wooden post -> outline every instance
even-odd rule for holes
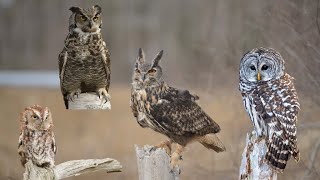
[[[65,162],[55,166],[52,168],[41,168],[33,164],[32,161],[27,162],[25,166],[25,172],[23,175],[23,180],[57,180],[62,179],[73,176],[77,176],[85,173],[98,171],[99,170],[105,170],[108,172],[106,173],[113,172],[120,172],[122,168],[122,167],[118,161],[113,159],[107,158],[105,159],[98,159],[78,160],[74,160]]]
[[[254,131],[250,134],[247,134],[246,141],[246,145],[243,152],[242,156],[242,160],[241,162],[239,179],[242,180],[249,180],[253,179],[266,180],[276,180],[277,178],[277,173],[274,171],[272,169],[264,160],[265,155],[267,150],[267,147],[264,139],[258,139]]]
[[[139,148],[136,144],[135,148],[137,159],[139,178],[139,180],[179,180],[179,177],[180,171],[178,167],[176,167],[172,170],[170,166],[170,158],[169,156],[164,149],[159,149],[159,148],[154,150],[152,146],[145,145],[143,148]]]
[[[111,109],[111,105],[110,101],[107,101],[103,98],[99,99],[98,95],[95,93],[82,93],[77,97],[75,97],[73,101],[68,101],[69,107],[69,109],[79,110],[94,109],[100,109],[109,110]]]

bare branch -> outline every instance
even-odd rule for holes
[[[107,158],[105,159],[98,159],[78,160],[74,160],[65,162],[58,165],[52,168],[41,168],[33,164],[32,161],[27,162],[25,166],[26,170],[23,176],[23,180],[57,180],[62,179],[73,176],[76,176],[87,173],[101,170],[105,170],[109,173],[110,172],[120,172],[122,168],[122,167],[118,161],[113,159]]]

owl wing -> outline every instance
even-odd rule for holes
[[[138,117],[138,110],[137,103],[134,96],[133,90],[131,88],[131,92],[130,105],[131,109],[134,116],[134,117]]]
[[[24,141],[23,142],[24,138],[24,135],[22,131],[21,130],[18,142],[18,153],[20,156],[20,160],[22,165],[24,166],[27,161],[27,158],[25,153],[26,153]]]
[[[68,58],[68,53],[66,49],[64,48],[62,52],[60,53],[58,58],[59,60],[59,72],[60,84],[60,88],[62,93],[64,97],[64,103],[66,108],[68,109],[68,101],[66,95],[66,93],[64,89],[62,84],[64,79],[64,74],[66,66],[66,65]]]
[[[290,138],[295,138],[296,134],[296,127],[297,115],[300,108],[300,103],[299,105],[297,93],[292,82],[293,78],[286,74],[277,81],[266,87],[267,88],[260,96],[261,102],[264,108],[265,117],[271,120],[268,123],[270,128],[272,128],[276,131],[280,131],[283,130],[282,138],[289,138],[289,140],[295,140]]]
[[[110,81],[111,70],[110,65],[110,53],[105,44],[105,42],[103,42],[103,48],[101,54],[101,55],[103,62],[105,71],[107,79],[106,78],[107,83],[106,86],[106,90],[109,91]]]
[[[23,134],[21,131],[20,134],[18,142],[18,151],[22,145],[23,147]]]
[[[259,91],[264,93],[259,94],[260,100],[263,107],[259,109],[259,106],[256,106],[257,112],[262,112],[259,113],[267,125],[268,127],[268,134],[269,138],[268,145],[268,150],[265,158],[269,164],[275,168],[276,170],[283,171],[290,156],[291,153],[298,162],[299,158],[299,151],[296,144],[297,143],[296,134],[297,126],[296,128],[297,116],[298,112],[300,108],[300,105],[298,101],[298,97],[292,81],[293,78],[286,74],[278,80],[264,87],[266,89],[260,89]]]
[[[171,97],[182,99],[194,101],[199,100],[199,97],[197,95],[189,93],[191,92],[187,90],[183,90],[172,88],[171,87],[171,92],[174,92],[168,95],[164,98],[168,99],[173,98]]]
[[[52,134],[52,142],[51,147],[55,155],[57,152],[57,148],[54,134]]]
[[[58,60],[59,66],[59,71],[60,83],[62,83],[64,77],[64,73],[66,64],[68,58],[68,54],[66,50],[65,49],[59,54],[58,58],[59,62]]]
[[[185,97],[185,93],[179,94],[173,93],[169,93],[169,95],[164,96],[157,104],[151,105],[150,110],[150,114],[153,118],[164,130],[172,133],[179,136],[190,136],[197,135],[202,136],[206,134],[215,133],[219,132],[220,128],[218,124],[213,121],[201,108],[193,99]]]

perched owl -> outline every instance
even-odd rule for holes
[[[54,167],[54,159],[56,152],[56,146],[55,139],[53,131],[53,125],[52,116],[50,110],[46,107],[44,108],[38,105],[34,105],[34,106],[26,108],[20,115],[20,133],[18,149],[18,154],[19,152],[21,162],[23,166],[30,160],[36,165],[40,167]]]
[[[292,155],[298,163],[300,155],[297,145],[297,125],[297,115],[300,108],[297,93],[294,87],[293,78],[288,74],[284,72],[284,60],[278,52],[270,48],[256,48],[245,54],[240,63],[240,79],[239,88],[242,94],[243,102],[246,110],[254,126],[256,134],[261,137],[265,137],[267,144],[267,152],[265,158],[266,162],[274,169],[279,172],[283,172],[290,157]]]
[[[136,60],[134,69],[131,93],[131,100],[130,104],[134,116],[140,126],[150,128],[159,133],[166,135],[170,139],[155,146],[158,147],[166,148],[168,154],[171,155],[171,144],[176,142],[176,147],[175,151],[171,156],[171,164],[172,168],[176,166],[178,161],[185,146],[193,141],[197,141],[206,147],[214,150],[217,152],[225,151],[225,147],[216,135],[220,130],[219,125],[210,118],[201,108],[196,102],[198,96],[192,94],[187,90],[182,90],[171,87],[166,84],[162,77],[162,69],[159,63],[163,53],[163,50],[155,57],[152,63],[145,62],[145,57],[142,49],[139,49],[139,54]]]
[[[97,5],[90,8],[84,9],[77,7],[71,7],[72,14],[69,20],[69,33],[65,41],[63,50],[59,55],[59,68],[60,84],[66,108],[68,109],[68,100],[73,100],[75,96],[79,95],[82,92],[96,92],[100,98],[104,98],[106,101],[110,101],[110,95],[108,94],[110,82],[110,54],[102,38],[101,31],[102,24],[101,13],[101,7]]]

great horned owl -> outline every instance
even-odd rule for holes
[[[54,167],[54,159],[56,152],[56,146],[55,139],[53,131],[53,125],[52,116],[50,111],[47,107],[43,108],[38,105],[33,105],[35,106],[25,108],[25,109],[20,115],[20,134],[18,148],[18,152],[20,156],[21,163],[23,166],[30,160],[36,165],[40,167]]]
[[[298,97],[293,82],[293,77],[284,72],[284,60],[278,52],[270,48],[256,48],[245,54],[240,63],[240,79],[239,88],[242,94],[243,102],[246,110],[254,126],[257,135],[266,138],[267,146],[268,149],[265,158],[266,161],[271,167],[279,172],[283,172],[286,166],[287,162],[291,155],[295,158],[296,161],[299,161],[300,154],[297,145],[297,125],[296,127],[298,110],[300,109],[300,105],[298,101]]]
[[[159,63],[163,53],[163,50],[155,57],[152,63],[145,62],[145,57],[142,49],[139,49],[139,54],[136,61],[134,69],[131,96],[131,106],[133,114],[140,126],[150,128],[157,132],[165,135],[170,139],[155,146],[165,148],[170,156],[171,152],[171,144],[176,143],[177,145],[175,151],[171,157],[171,164],[172,168],[176,166],[184,147],[189,143],[196,140],[206,147],[214,150],[217,152],[225,151],[225,147],[216,135],[220,130],[219,125],[210,118],[201,108],[196,102],[198,96],[192,94],[187,90],[181,90],[168,86],[162,78],[162,69]]]
[[[108,101],[110,100],[110,95],[108,94],[110,82],[110,54],[102,38],[101,31],[102,24],[101,13],[101,7],[97,5],[90,8],[84,9],[78,7],[71,7],[72,14],[69,20],[69,33],[65,41],[64,47],[62,51],[59,55],[59,68],[60,84],[66,108],[68,109],[68,100],[73,100],[73,98],[82,92],[96,92],[100,98],[103,97]]]

